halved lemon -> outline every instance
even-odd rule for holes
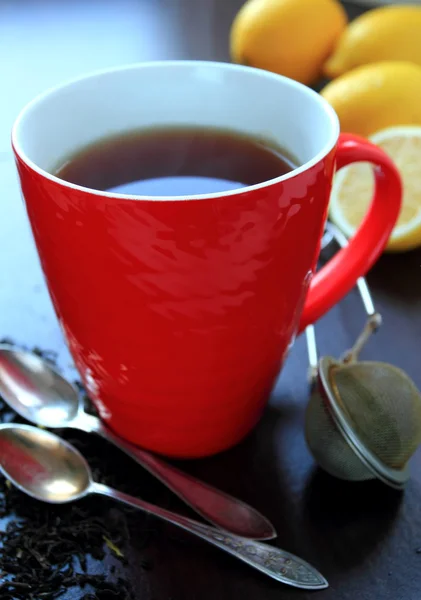
[[[421,126],[400,126],[384,129],[374,134],[369,139],[387,153],[395,163],[401,175],[403,182],[403,203],[399,218],[387,245],[386,251],[395,252],[411,250],[421,245]],[[372,167],[367,163],[356,163],[340,170],[335,176],[330,200],[329,213],[330,218],[343,232],[347,237],[351,237],[362,221],[372,197],[374,186],[374,179]]]

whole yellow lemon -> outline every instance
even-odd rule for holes
[[[332,81],[321,91],[321,95],[332,105],[339,117],[342,131],[368,136],[382,129],[396,125],[421,125],[421,67],[415,64],[401,61],[386,61],[362,66],[352,70]]]
[[[421,65],[421,6],[402,5],[382,7],[368,11],[353,21],[341,36],[333,53],[327,61],[324,67],[324,72],[327,77],[334,78],[357,66],[369,63],[387,60],[398,60],[409,61]]]
[[[347,24],[347,17],[343,7],[338,0],[248,0],[239,11],[231,27],[230,45],[232,61],[271,71],[291,78],[305,84],[310,84],[316,81],[321,74],[323,65]]]

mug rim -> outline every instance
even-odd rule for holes
[[[42,177],[65,188],[104,198],[132,201],[180,201],[203,200],[234,196],[263,189],[291,179],[310,169],[317,164],[330,153],[337,143],[340,131],[339,119],[333,108],[321,95],[309,87],[285,76],[258,68],[235,64],[216,61],[192,60],[158,60],[132,63],[111,68],[100,69],[63,82],[40,93],[22,108],[15,120],[12,128],[11,139],[13,151],[20,160],[36,173]],[[250,186],[244,186],[231,190],[204,194],[155,196],[126,194],[99,190],[79,185],[62,179],[40,167],[31,159],[26,154],[19,139],[20,128],[25,117],[40,103],[49,97],[84,80],[92,79],[117,72],[155,68],[181,67],[196,66],[208,68],[243,71],[255,76],[272,79],[291,87],[297,89],[317,102],[329,119],[331,126],[329,138],[320,151],[309,160],[285,174]]]

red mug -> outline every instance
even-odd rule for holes
[[[209,62],[169,61],[137,65],[100,72],[55,88],[32,101],[21,113],[13,128],[12,141],[27,211],[54,306],[77,367],[88,392],[106,423],[124,438],[155,452],[178,457],[199,457],[216,453],[239,442],[257,423],[294,337],[339,301],[379,257],[397,219],[401,202],[401,184],[398,172],[385,153],[363,139],[339,133],[338,118],[326,101],[311,89],[276,74],[242,66]],[[143,127],[193,124],[226,128],[253,135],[268,136],[299,159],[300,167],[274,180],[228,192],[184,197],[138,197],[87,189],[61,180],[53,175],[54,167],[76,150],[107,135]],[[366,218],[349,245],[315,275],[334,170],[355,161],[373,162],[376,184],[374,197]]]

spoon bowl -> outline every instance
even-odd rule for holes
[[[67,503],[79,499],[88,494],[92,483],[89,466],[81,454],[72,446],[51,433],[31,426],[21,425],[8,425],[0,427],[0,470],[17,488],[40,501],[57,504]]]
[[[5,398],[10,407],[23,418],[31,422],[48,427],[64,427],[76,418],[80,409],[79,394],[75,387],[56,370],[44,360],[35,354],[14,349],[5,345],[0,345],[0,395]]]

